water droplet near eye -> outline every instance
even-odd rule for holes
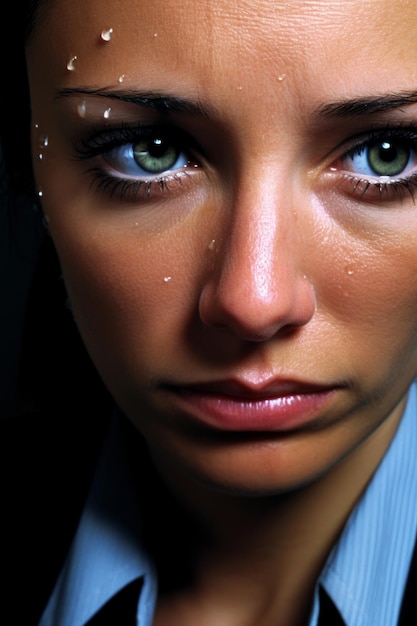
[[[172,277],[171,276],[168,276],[164,277],[164,282],[167,283],[171,281],[172,279]]]
[[[86,112],[86,104],[84,100],[83,102],[78,105],[77,108],[77,112],[80,118],[85,118]]]
[[[102,31],[100,36],[101,38],[104,42],[108,42],[111,40],[113,33],[113,29],[111,28],[107,29],[105,29]]]
[[[282,82],[283,81],[285,80],[286,76],[286,74],[282,74],[278,76],[278,81]]]
[[[122,83],[124,81],[125,77],[125,75],[123,74],[119,76],[118,81],[120,83]]]
[[[105,119],[109,119],[111,111],[111,107],[110,107],[104,111],[103,116]]]
[[[75,65],[77,60],[77,56],[74,56],[70,58],[66,66],[68,71],[74,71],[75,69]]]

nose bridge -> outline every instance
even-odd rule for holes
[[[227,326],[246,339],[264,340],[284,326],[298,326],[306,323],[312,316],[315,305],[311,287],[304,278],[301,240],[297,227],[297,213],[291,185],[280,182],[274,186],[273,180],[283,181],[286,177],[278,177],[276,171],[273,177],[263,175],[258,178],[260,182],[256,187],[252,184],[254,176],[236,192],[229,226],[220,251],[216,270],[211,283],[206,289],[201,300],[201,315],[204,321],[217,325]]]
[[[285,216],[278,214],[277,208],[273,205],[270,193],[259,192],[254,199],[252,192],[246,198],[243,194],[235,199],[235,210],[233,215],[230,236],[224,256],[220,280],[220,289],[232,295],[232,291],[243,289],[252,300],[267,303],[271,298],[275,289],[275,267],[280,246],[280,239],[286,237]]]

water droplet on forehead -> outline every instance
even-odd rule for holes
[[[285,72],[284,74],[279,75],[278,77],[278,81],[282,82],[283,81],[285,80],[286,76]]]
[[[66,66],[68,71],[74,71],[75,69],[75,65],[77,60],[77,56],[74,56],[70,58]]]
[[[111,28],[107,29],[105,29],[102,31],[100,36],[101,38],[104,42],[108,42],[111,40],[113,33],[113,29]]]
[[[84,118],[86,114],[86,102],[84,101],[77,106],[77,111],[78,115],[82,118]]]
[[[157,38],[158,37],[158,33],[155,32],[154,34],[154,38]]]
[[[166,283],[171,281],[172,279],[172,277],[171,276],[167,276],[165,277],[164,278],[164,282],[166,282]]]
[[[109,119],[111,111],[111,107],[108,108],[104,111],[103,116],[105,119]]]

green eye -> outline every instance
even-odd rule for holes
[[[378,141],[371,144],[367,150],[367,162],[374,175],[394,177],[403,173],[410,160],[411,149],[399,142],[387,141]]]
[[[180,156],[180,150],[173,144],[172,140],[159,136],[148,138],[137,143],[133,144],[133,156],[138,166],[146,172],[153,174],[160,174],[175,167]]]

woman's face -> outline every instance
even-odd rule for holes
[[[258,0],[150,1],[56,0],[47,11],[27,48],[33,110],[33,150],[37,182],[79,329],[97,367],[120,406],[145,436],[155,458],[218,488],[248,492],[284,491],[308,482],[351,453],[381,425],[397,418],[398,404],[417,371],[417,31],[414,2],[381,0]]]

